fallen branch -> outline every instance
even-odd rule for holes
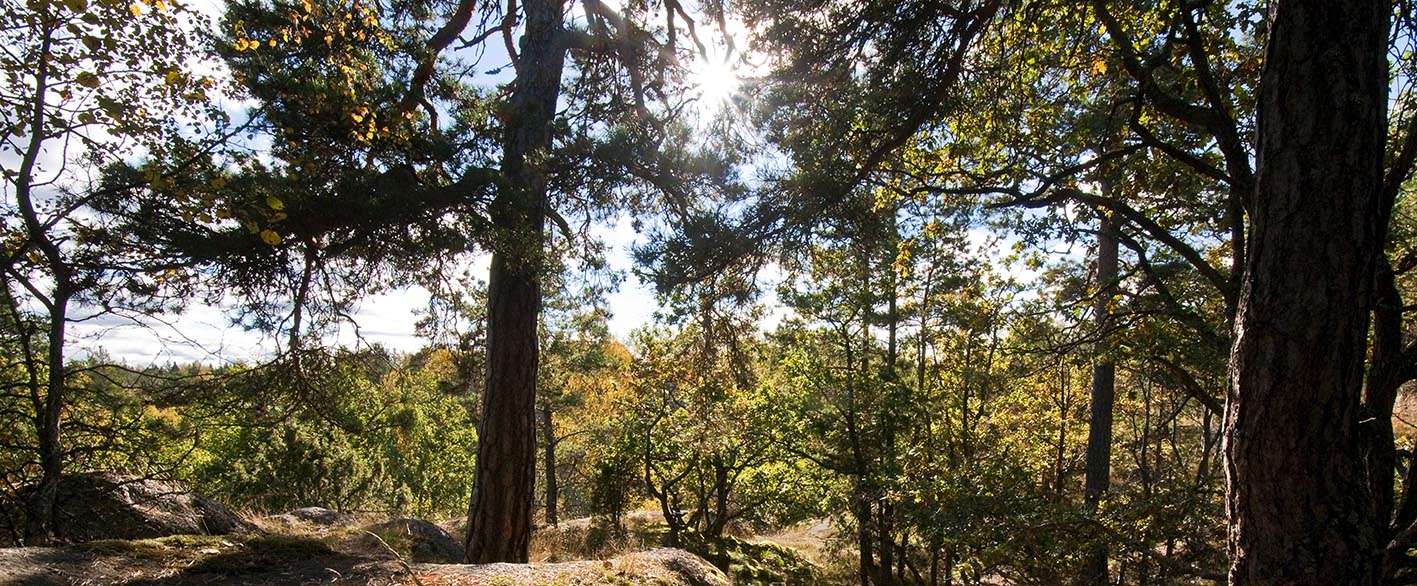
[[[384,541],[381,537],[374,533],[366,530],[364,532],[372,537],[390,553],[391,553],[418,586],[424,586],[411,566],[403,558],[397,551]]]

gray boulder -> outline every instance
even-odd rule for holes
[[[66,542],[83,542],[105,539],[142,539],[181,534],[204,534],[211,535],[252,532],[256,528],[223,505],[161,481],[133,476],[110,473],[70,474],[61,478],[56,497],[54,528],[57,539]]]
[[[354,516],[335,510],[319,507],[306,507],[273,516],[267,518],[290,525],[303,524],[321,527],[334,527],[354,525],[357,521]]]
[[[442,564],[461,563],[464,555],[463,548],[456,540],[440,527],[426,520],[407,518],[401,518],[373,525],[367,530],[378,535],[392,547],[408,555],[411,561],[417,563],[437,563]]]

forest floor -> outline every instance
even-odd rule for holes
[[[0,548],[0,584],[11,586],[145,585],[180,586],[200,585],[251,586],[313,584],[373,586],[377,585],[450,586],[612,585],[631,586],[728,586],[728,578],[704,560],[680,550],[660,549],[625,554],[608,560],[554,563],[470,565],[442,564],[405,564],[394,556],[338,551],[316,538],[212,536],[178,536],[129,542],[114,540],[54,548]]]
[[[360,527],[262,527],[268,531],[249,535],[179,536],[139,540],[108,540],[51,548],[0,548],[0,586],[154,585],[171,586],[207,585],[248,586],[313,584],[373,586],[378,585],[451,586],[615,585],[620,586],[728,586],[731,580],[706,560],[683,550],[661,548],[645,529],[654,525],[653,515],[637,514],[626,521],[626,537],[617,542],[587,549],[587,544],[595,539],[591,524],[576,520],[539,532],[533,543],[533,563],[477,565],[410,563],[406,544],[389,544]],[[817,565],[831,530],[827,523],[801,525],[756,540],[789,546]],[[735,574],[745,569],[734,565]]]

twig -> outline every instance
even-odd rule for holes
[[[388,544],[379,536],[371,531],[365,530],[364,532],[378,541],[388,552],[392,554],[401,566],[407,571],[409,575],[418,586],[424,586],[411,566],[403,558],[397,551]]]

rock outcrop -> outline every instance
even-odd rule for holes
[[[431,522],[419,519],[401,518],[374,525],[367,530],[379,535],[394,548],[408,552],[411,562],[446,564],[461,563],[464,556],[463,548],[454,538],[441,528]]]
[[[105,539],[140,539],[182,534],[203,534],[212,535],[251,532],[256,528],[223,505],[157,480],[110,473],[91,473],[65,476],[61,479],[56,499],[54,530],[58,539],[65,542],[84,542]]]
[[[288,525],[294,525],[303,524],[318,527],[338,527],[354,525],[358,522],[357,517],[338,511],[320,507],[305,507],[277,515],[271,516],[266,518]]]
[[[731,586],[732,583],[724,573],[702,558],[682,550],[662,548],[622,555],[608,560],[553,563],[465,565],[421,565],[413,567],[422,582],[455,585],[501,584],[508,586],[538,586],[548,584],[569,584],[573,583],[672,586]]]

